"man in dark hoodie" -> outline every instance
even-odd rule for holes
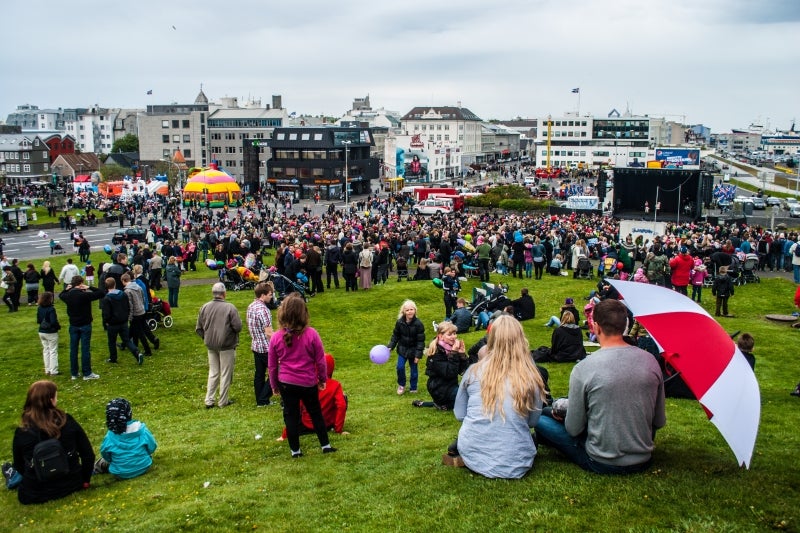
[[[60,293],[59,297],[66,305],[70,324],[69,328],[70,340],[70,364],[71,376],[74,381],[79,378],[78,355],[79,344],[81,349],[81,365],[84,380],[98,379],[100,376],[92,372],[90,346],[92,330],[92,302],[103,298],[104,293],[102,289],[85,285],[82,277],[78,275],[73,277],[66,289]]]
[[[106,295],[101,302],[104,329],[106,329],[108,340],[109,356],[108,363],[117,363],[117,347],[116,340],[119,335],[123,345],[129,349],[139,364],[143,364],[143,355],[129,336],[128,320],[130,313],[130,302],[124,291],[116,289],[114,279],[108,277],[105,281]]]

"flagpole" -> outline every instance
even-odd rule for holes
[[[679,226],[680,222],[680,218],[681,200],[681,185],[683,184],[679,184],[678,191],[678,199],[677,216],[677,220],[676,224]]]

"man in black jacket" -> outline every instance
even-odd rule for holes
[[[99,300],[105,295],[102,289],[85,285],[82,277],[78,275],[73,277],[70,284],[60,293],[59,297],[66,305],[70,324],[69,328],[70,340],[70,366],[72,379],[75,380],[79,378],[78,353],[79,344],[81,349],[81,365],[84,380],[98,379],[100,376],[92,372],[91,363],[90,345],[92,330],[92,302]]]
[[[116,340],[118,335],[123,345],[129,349],[139,364],[143,364],[143,355],[130,338],[128,323],[130,312],[130,306],[128,297],[123,291],[116,289],[114,280],[108,277],[105,281],[106,295],[101,302],[103,325],[107,332],[109,353],[108,363],[117,363],[117,347]]]
[[[327,283],[327,288],[331,289],[331,278],[333,277],[335,288],[338,289],[339,285],[338,266],[342,260],[341,250],[334,240],[332,241],[325,251],[325,259]]]
[[[14,258],[11,262],[11,271],[17,281],[16,291],[11,295],[13,301],[14,309],[18,310],[19,306],[21,291],[24,284],[23,274],[22,270],[18,267],[18,259]]]
[[[516,318],[521,321],[527,320],[535,318],[535,302],[529,294],[528,288],[524,287],[521,290],[521,297],[511,302],[514,308],[514,313]]]

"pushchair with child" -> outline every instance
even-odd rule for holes
[[[152,297],[149,308],[145,314],[145,323],[151,331],[155,331],[160,323],[164,328],[171,328],[173,324],[173,318],[171,315],[171,309],[168,303],[156,297]]]
[[[297,292],[305,301],[309,301],[306,293],[306,288],[302,283],[294,282],[289,278],[275,271],[271,271],[269,274],[269,279],[273,284],[278,302],[282,301],[287,295],[293,292]]]

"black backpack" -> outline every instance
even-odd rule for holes
[[[34,448],[32,458],[32,467],[38,480],[42,482],[60,479],[68,475],[70,471],[69,462],[69,457],[61,442],[57,439],[52,439],[41,440]]]

